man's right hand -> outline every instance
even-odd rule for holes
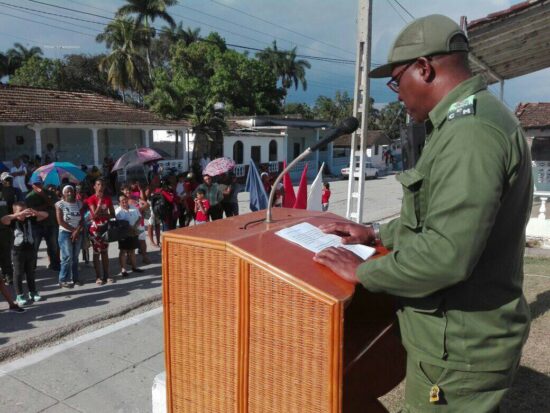
[[[342,244],[358,244],[371,245],[375,240],[375,235],[372,227],[354,223],[344,222],[337,222],[333,223],[320,225],[319,228],[324,232],[330,234],[334,234],[342,237]]]

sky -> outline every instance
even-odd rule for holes
[[[312,105],[321,94],[332,98],[337,90],[346,91],[353,97],[355,65],[349,62],[355,60],[358,0],[205,0],[179,0],[179,4],[170,8],[169,12],[177,22],[183,21],[184,27],[200,27],[202,36],[214,30],[221,34],[229,44],[262,49],[276,39],[279,49],[288,49],[296,46],[299,55],[335,59],[339,62],[329,62],[305,58],[313,65],[306,73],[308,87],[306,91],[291,89],[287,102],[305,102]],[[95,42],[95,38],[107,20],[97,16],[111,17],[124,0],[0,0],[0,51],[5,51],[18,41],[27,47],[38,46],[42,48],[46,57],[59,58],[68,53],[94,54],[106,51],[104,45]],[[385,63],[390,45],[397,34],[412,18],[435,13],[444,14],[458,22],[463,15],[471,21],[518,4],[519,0],[373,0],[372,19],[372,46],[371,59],[373,64]],[[507,81],[505,85],[505,102],[512,110],[520,102],[550,101],[550,68]],[[385,86],[386,80],[371,80],[371,95],[378,104],[394,101],[397,97]],[[72,18],[44,14],[36,10],[67,16]],[[492,86],[493,93],[498,94],[498,86]],[[154,26],[161,27],[164,23],[156,21]],[[73,18],[93,21],[84,22]]]

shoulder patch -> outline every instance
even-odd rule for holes
[[[447,119],[450,121],[456,118],[475,114],[475,95],[471,95],[466,98],[460,101],[453,103],[448,110],[448,114]]]

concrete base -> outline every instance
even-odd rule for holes
[[[526,235],[528,239],[533,239],[541,242],[541,248],[550,248],[550,219],[531,218],[528,223],[526,230]]]
[[[166,383],[166,374],[167,373],[163,372],[154,377],[154,382],[152,388],[152,413],[166,413],[167,411]]]

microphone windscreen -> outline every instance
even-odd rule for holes
[[[359,126],[359,122],[357,118],[353,117],[349,117],[344,120],[341,123],[337,128],[338,129],[343,133],[341,134],[350,134],[356,130]]]

